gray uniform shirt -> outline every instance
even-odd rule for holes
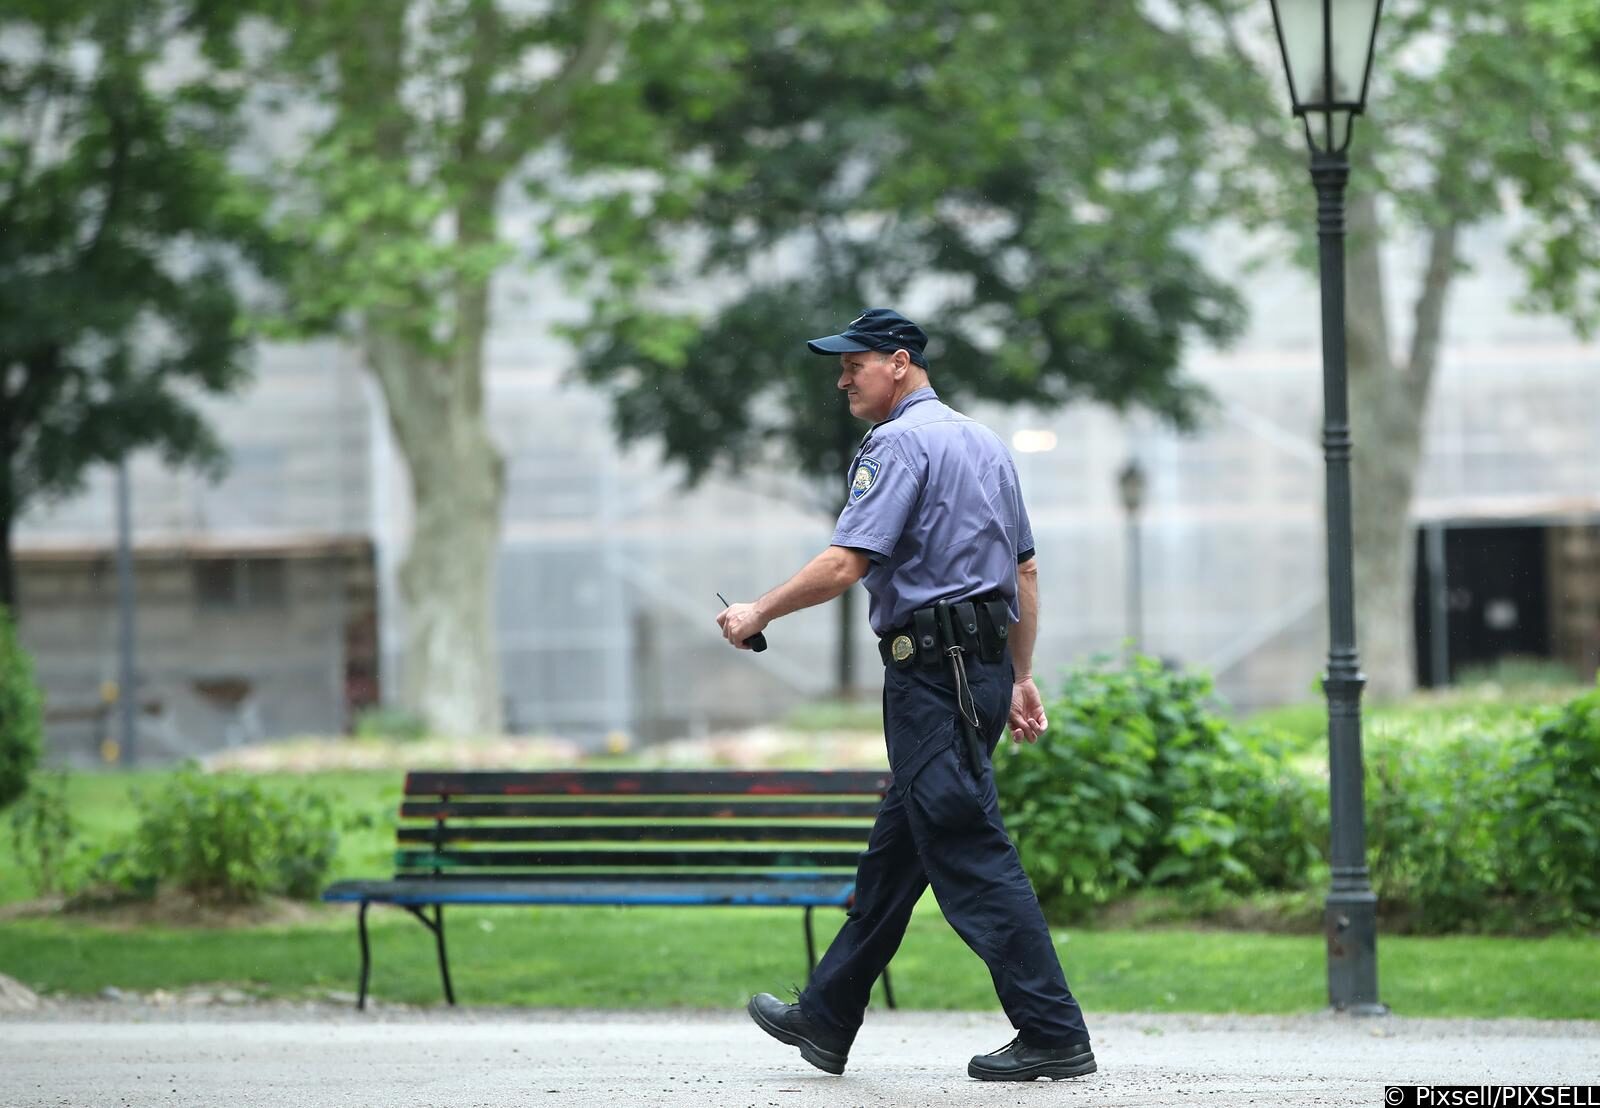
[[[1017,565],[1034,554],[1034,542],[1012,457],[994,432],[943,404],[930,386],[902,398],[888,418],[868,431],[851,466],[848,497],[832,538],[833,545],[863,550],[872,560],[864,581],[871,598],[870,623],[879,636],[909,622],[912,611],[935,602],[997,591],[1008,599],[1013,623],[1018,620]]]

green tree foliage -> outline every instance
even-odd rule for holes
[[[15,801],[27,791],[29,779],[39,760],[42,747],[42,697],[35,682],[31,659],[18,641],[13,622],[5,606],[0,604],[0,809]]]
[[[1233,294],[1209,277],[1183,232],[1194,223],[1203,137],[1185,79],[1153,79],[1183,56],[1131,10],[1078,3],[957,3],[918,7],[860,3],[774,8],[728,4],[714,32],[728,47],[715,64],[732,84],[719,98],[685,103],[684,79],[670,72],[646,73],[648,97],[679,145],[703,159],[694,187],[607,193],[587,200],[580,234],[565,236],[568,257],[611,262],[612,291],[582,330],[586,377],[613,396],[622,437],[656,436],[693,481],[721,464],[781,458],[834,491],[861,431],[835,396],[833,366],[806,354],[802,339],[835,330],[868,304],[894,303],[914,312],[932,333],[933,380],[945,397],[1054,405],[1080,398],[1151,407],[1184,424],[1194,417],[1199,394],[1175,372],[1186,341],[1229,336],[1240,318]],[[662,307],[663,292],[688,280],[724,293],[709,313]],[[655,245],[663,264],[645,269],[640,241]]]
[[[235,280],[245,268],[270,269],[272,253],[257,220],[258,202],[226,165],[236,98],[216,77],[231,58],[223,27],[210,22],[213,6],[149,0],[20,0],[0,15],[0,98],[7,106],[0,124],[0,555],[0,601],[13,602],[16,587],[10,552],[12,525],[30,501],[75,492],[89,469],[141,447],[157,448],[168,462],[219,466],[223,453],[193,404],[197,394],[230,390],[243,380],[245,352]]]

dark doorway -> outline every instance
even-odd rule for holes
[[[1455,681],[1464,670],[1482,666],[1508,656],[1550,657],[1552,653],[1547,572],[1546,529],[1539,526],[1442,526],[1442,540],[1430,555],[1430,526],[1418,533],[1415,616],[1418,684],[1427,687]],[[1436,654],[1435,629],[1442,622],[1445,630],[1444,653]],[[1434,574],[1442,559],[1444,589],[1436,593]]]

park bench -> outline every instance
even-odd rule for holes
[[[446,1001],[454,1005],[443,914],[446,905],[782,906],[803,908],[808,975],[817,964],[811,913],[819,906],[851,907],[855,868],[890,777],[888,771],[654,771],[412,772],[406,776],[398,823],[394,878],[338,882],[322,893],[326,902],[357,902],[361,962],[358,1007],[365,1009],[371,965],[366,915],[371,904],[392,904],[408,911],[433,933]],[[887,971],[882,978],[888,1005],[895,1006]]]

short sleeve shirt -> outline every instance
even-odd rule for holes
[[[870,623],[879,636],[907,623],[914,610],[936,602],[995,592],[1007,598],[1013,622],[1019,618],[1016,566],[1034,555],[1034,541],[1013,461],[1001,439],[987,428],[943,404],[930,386],[903,398],[887,419],[868,431],[850,467],[846,500],[831,543],[864,551],[872,561],[864,581],[871,599]]]

